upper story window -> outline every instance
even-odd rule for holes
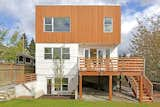
[[[113,19],[110,17],[104,17],[104,32],[113,32]]]
[[[47,32],[70,32],[70,18],[68,17],[45,17],[44,20],[44,31]]]

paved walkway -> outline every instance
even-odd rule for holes
[[[94,89],[90,88],[83,88],[83,97],[82,95],[83,100],[90,101],[104,101],[108,100],[108,93],[104,91]],[[129,95],[125,94],[122,94],[124,90],[122,90],[122,93],[118,92],[119,91],[114,91],[113,94],[112,101],[121,101],[134,102],[138,102],[138,100],[136,100],[133,96],[128,94]],[[127,93],[126,91],[125,93]]]

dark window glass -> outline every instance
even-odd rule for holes
[[[53,53],[53,59],[60,59],[61,57],[61,48],[54,48]]]
[[[46,59],[52,59],[52,48],[45,48],[44,57]]]
[[[68,48],[62,48],[62,58],[65,59],[70,59],[70,49]]]
[[[62,89],[63,91],[67,91],[68,89],[68,78],[63,78],[62,83]]]
[[[106,58],[109,58],[110,56],[110,49],[107,49],[106,52]]]
[[[26,62],[29,62],[30,64],[30,58],[26,58]]]
[[[69,32],[70,30],[70,18],[65,18],[61,17],[59,18],[54,18],[54,32]]]

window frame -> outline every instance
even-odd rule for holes
[[[47,16],[43,18],[43,32],[71,32],[71,18],[69,16],[65,17],[66,16],[62,17],[53,17]],[[69,31],[55,31],[54,28],[55,24],[54,26],[54,19],[56,18],[69,18]],[[48,17],[52,18],[52,24],[45,24],[45,18],[49,18]],[[46,25],[52,25],[52,31],[46,31],[45,26]]]
[[[60,55],[60,59],[65,60],[70,60],[71,59],[70,48],[71,47],[44,47],[44,60],[58,60],[59,58],[54,58],[54,49],[60,49]],[[51,48],[51,53],[45,53],[45,49],[47,48]],[[46,59],[45,56],[47,54],[51,54],[52,59],[51,57],[51,59]],[[63,49],[65,49],[65,48],[69,49],[69,52],[67,53],[63,53]],[[69,56],[69,58],[63,58],[63,54],[66,54],[64,55],[68,54]]]
[[[44,50],[44,58],[45,60],[49,60],[53,59],[53,49],[50,47],[45,47]],[[46,48],[50,48],[51,49],[51,53],[46,53],[45,50]],[[51,59],[49,58],[50,59],[46,59],[45,55],[47,54],[51,54]]]
[[[70,48],[64,47],[65,48],[61,48],[61,59],[65,60],[69,60],[70,58]],[[63,53],[63,49],[69,49],[69,52],[67,53]],[[69,58],[63,58],[63,55],[69,55]]]
[[[58,92],[61,91],[63,92],[68,91],[69,82],[69,78],[67,77],[63,77],[61,83],[60,84],[56,83],[55,79],[57,78],[54,78],[54,86],[54,91]],[[67,86],[67,90],[65,90],[63,89],[63,85],[66,85]],[[67,83],[63,84],[63,79],[67,79]],[[59,90],[55,90],[57,89],[59,89],[55,87],[57,85],[58,86],[59,85],[60,86]]]
[[[52,17],[48,16],[46,17],[44,17],[43,22],[43,31],[46,32],[53,32],[54,27],[53,29],[54,26],[53,25],[54,22],[52,21],[54,21]],[[51,25],[52,27],[52,31],[46,31],[45,25],[46,26],[47,25]],[[52,20],[51,24],[46,24],[45,21],[46,18],[51,18],[52,19],[51,22]]]
[[[113,31],[113,17],[107,17],[105,16],[103,20],[103,32],[106,33],[112,33]],[[109,26],[108,25],[110,26],[111,25],[111,29],[112,27],[111,31],[105,31],[105,26]],[[106,24],[105,25],[105,21],[106,17],[107,19],[111,19],[111,24]]]

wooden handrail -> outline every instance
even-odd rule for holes
[[[143,78],[144,88],[147,88],[147,93],[152,99],[153,93],[153,86],[150,80],[144,75],[143,74]]]

